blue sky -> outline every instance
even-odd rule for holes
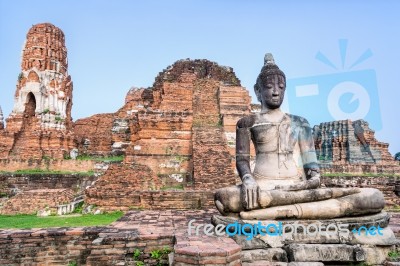
[[[290,84],[311,80],[318,83],[335,82],[345,77],[349,81],[362,84],[363,76],[348,74],[352,71],[372,70],[375,76],[365,76],[371,86],[366,88],[374,121],[370,121],[378,139],[390,143],[390,151],[394,153],[400,151],[398,112],[400,94],[399,83],[400,42],[399,25],[400,1],[241,1],[206,0],[202,1],[100,1],[39,1],[0,0],[0,104],[6,117],[11,112],[16,82],[20,70],[21,50],[27,32],[32,25],[44,22],[52,23],[64,31],[68,50],[69,72],[74,83],[73,118],[77,119],[99,113],[114,112],[122,106],[126,92],[131,86],[146,87],[151,86],[157,73],[181,58],[207,59],[233,68],[237,75],[256,101],[252,88],[262,65],[265,52],[272,52],[278,65],[285,72]],[[327,98],[329,93],[325,91],[305,105],[295,98],[286,98],[285,109],[294,110],[308,119],[313,124],[326,121]],[[364,99],[360,96],[351,102],[352,95],[348,94],[339,99],[344,110],[350,112],[363,104]],[[371,56],[350,69],[351,65],[368,49]],[[318,51],[331,61],[336,69],[316,59]],[[345,40],[347,47],[345,56],[340,54],[339,40]]]

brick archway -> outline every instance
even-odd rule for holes
[[[35,116],[36,104],[36,100],[34,95],[31,91],[29,94],[28,92],[27,99],[25,105],[25,109],[24,114],[28,116],[28,117],[32,117]]]

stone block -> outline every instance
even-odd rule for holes
[[[261,249],[243,250],[241,253],[241,261],[244,262],[264,261],[269,262],[286,262],[288,261],[286,252],[284,249],[280,248],[268,248],[266,249]]]
[[[318,261],[327,262],[331,261],[342,262],[346,262],[365,261],[365,252],[358,246],[339,244],[291,244],[286,247],[287,254],[290,261],[301,262],[313,262]]]

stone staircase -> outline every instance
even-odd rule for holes
[[[34,117],[31,117],[26,119],[22,129],[17,133],[16,133],[14,142],[12,148],[10,152],[10,156],[18,158],[24,155],[29,154],[33,158],[42,158],[43,153],[40,147],[40,132],[35,132],[36,129],[38,129],[38,119]]]

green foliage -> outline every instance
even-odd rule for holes
[[[216,126],[219,127],[223,127],[223,122],[221,118],[217,123]]]
[[[168,247],[164,247],[162,250],[158,250],[158,249],[151,251],[150,256],[152,258],[158,260],[157,265],[157,266],[166,265],[168,265],[163,263],[163,260],[167,260],[168,257],[167,256],[171,251],[172,250]]]
[[[55,121],[60,122],[60,121],[64,121],[64,119],[63,119],[59,116],[55,116]]]
[[[76,157],[77,160],[90,160],[100,162],[121,162],[124,160],[124,156],[123,155],[115,156],[100,157],[88,155],[89,154],[81,154]]]
[[[39,217],[35,215],[0,215],[0,228],[21,228],[19,229],[33,228],[63,227],[98,226],[102,226],[110,224],[120,218],[124,213],[119,211],[117,212],[106,213],[95,215],[91,214],[87,214],[78,216],[74,215],[55,216]]]
[[[175,155],[174,160],[180,163],[185,162],[183,161],[188,161],[189,159],[189,157],[180,155]]]
[[[69,261],[68,264],[68,266],[77,266],[78,265],[76,261]]]
[[[129,208],[128,206],[129,210],[142,210],[145,208],[138,206],[129,206]]]
[[[392,261],[399,261],[400,259],[400,251],[396,250],[392,250],[394,251],[390,251],[388,254],[389,259]]]
[[[80,213],[78,214],[82,213],[83,209],[84,201],[81,202],[77,204],[79,205],[77,205],[72,213]]]
[[[133,257],[135,261],[138,261],[140,256],[142,253],[139,249],[135,249],[134,254],[133,252]]]
[[[18,77],[18,81],[20,81],[24,78],[24,74],[22,72],[20,73],[19,73]]]
[[[157,260],[161,258],[161,254],[162,255],[160,250],[154,250],[150,252],[150,254],[151,258],[156,259],[157,259]]]
[[[155,260],[157,261],[156,264],[158,266],[168,265],[167,260],[168,262],[168,254],[172,251],[169,247],[165,247],[162,249],[156,249],[150,252],[150,258]],[[139,260],[141,255],[143,254],[139,249],[135,249],[134,253],[133,254],[133,258],[135,261],[135,265],[138,266],[144,266],[145,264],[143,260]]]
[[[51,157],[47,156],[42,156],[42,160],[49,161],[52,159]]]
[[[50,111],[50,110],[46,108],[47,109],[44,109],[42,113],[45,114],[49,113]]]
[[[400,161],[400,152],[397,152],[394,157],[396,161],[397,160]]]

